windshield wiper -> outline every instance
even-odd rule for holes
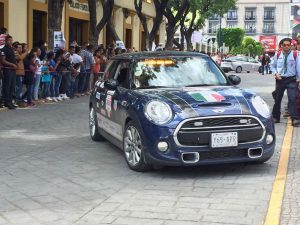
[[[192,87],[205,86],[218,86],[216,83],[215,85],[209,84],[197,84],[193,85],[188,85],[184,87]]]
[[[147,86],[143,87],[136,88],[138,89],[149,89],[162,88],[170,88],[172,87],[164,86]]]

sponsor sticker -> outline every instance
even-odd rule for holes
[[[99,99],[100,101],[100,96],[101,96],[99,92],[96,92],[96,99]]]
[[[100,127],[108,133],[110,134],[119,140],[122,140],[122,129],[121,125],[118,124],[108,119],[102,115],[98,113],[97,114],[98,126]]]
[[[114,95],[115,91],[109,90],[107,91],[107,95]]]
[[[100,103],[96,102],[96,107],[99,108],[99,104]]]
[[[118,102],[119,101],[115,100],[113,102],[113,106],[115,112],[117,110]]]
[[[100,88],[104,88],[104,82],[101,82],[99,86]]]
[[[102,115],[106,116],[106,112],[105,109],[101,109],[100,111]]]
[[[101,104],[102,108],[104,105],[104,101],[102,99]]]
[[[106,110],[109,118],[110,116],[111,118],[111,114],[112,100],[112,96],[111,95],[107,95],[106,102]]]

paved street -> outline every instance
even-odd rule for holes
[[[121,151],[107,142],[99,143],[91,141],[88,130],[88,98],[86,97],[61,103],[47,104],[30,109],[20,109],[13,111],[0,112],[0,224],[33,225],[92,225],[96,224],[131,225],[151,224],[156,225],[181,225],[248,224],[259,225],[263,223],[268,207],[269,200],[276,171],[281,145],[285,130],[286,120],[276,126],[277,138],[276,152],[272,159],[263,165],[247,164],[212,166],[205,166],[194,168],[169,168],[143,173],[137,173],[130,170],[127,166]],[[288,179],[291,185],[286,187],[288,192],[285,201],[285,206],[283,212],[285,224],[300,224],[293,221],[293,215],[299,216],[299,198],[295,199],[298,205],[293,205],[293,199],[299,192],[299,184],[293,182],[294,177],[299,182],[299,160],[299,154],[295,151],[299,142],[299,128],[296,128]],[[272,75],[247,74],[243,73],[241,86],[255,90],[259,93],[272,105],[273,101],[270,94],[273,90],[274,82]]]

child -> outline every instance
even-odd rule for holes
[[[41,69],[42,75],[43,91],[43,98],[44,98],[49,101],[52,101],[52,98],[50,98],[50,91],[51,77],[52,77],[50,73],[49,72],[48,61],[44,61],[44,63]]]

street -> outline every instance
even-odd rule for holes
[[[156,225],[180,225],[249,224],[258,225],[263,224],[268,208],[273,183],[276,173],[281,145],[284,136],[287,120],[283,118],[281,124],[276,124],[277,144],[274,156],[266,163],[261,165],[256,164],[215,165],[209,166],[178,168],[165,168],[143,173],[134,172],[129,169],[124,159],[123,152],[107,142],[97,143],[92,141],[89,136],[88,123],[88,96],[60,103],[45,104],[37,107],[0,112],[0,224],[31,225],[94,225],[98,224],[129,225],[151,224]],[[274,88],[274,79],[272,75],[261,76],[257,73],[251,74],[241,73],[242,82],[240,86],[258,92],[272,107],[273,101],[271,94]],[[291,209],[293,206],[291,193],[297,194],[297,190],[288,186],[289,194],[284,202],[284,224],[295,224],[289,214],[298,214]],[[298,152],[293,151],[292,159],[296,160]],[[293,174],[289,175],[288,182],[293,183]],[[296,168],[290,168],[290,172]],[[298,185],[294,182],[293,187]],[[299,142],[294,141],[294,145]]]

